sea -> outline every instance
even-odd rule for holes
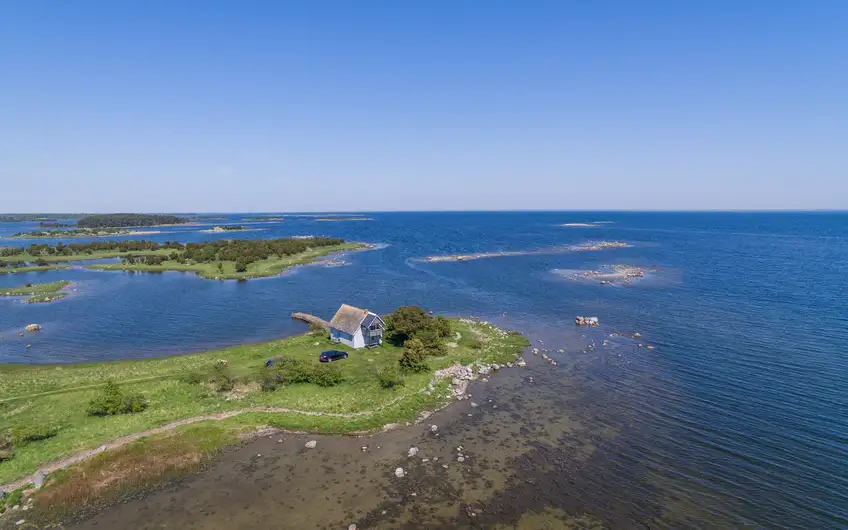
[[[450,456],[452,443],[473,447],[468,473],[435,478],[454,469],[423,470],[415,493],[382,470],[369,479],[371,497],[352,499],[317,523],[315,506],[292,491],[292,502],[264,502],[267,487],[238,502],[226,518],[183,513],[181,528],[250,527],[250,519],[269,521],[285,513],[301,527],[344,527],[359,520],[361,528],[471,527],[536,528],[848,528],[848,213],[491,212],[367,213],[360,220],[325,221],[320,217],[261,214],[216,214],[188,225],[150,228],[161,233],[139,237],[156,241],[193,241],[322,235],[375,244],[375,248],[335,257],[344,264],[302,266],[275,277],[242,281],[210,281],[185,272],[145,273],[87,270],[78,262],[69,270],[0,275],[0,288],[60,280],[73,281],[70,297],[47,304],[25,304],[21,299],[0,297],[0,363],[55,364],[156,357],[273,339],[304,332],[307,325],[289,318],[295,310],[330,318],[342,302],[385,314],[402,305],[418,305],[439,314],[477,318],[523,332],[556,366],[527,350],[528,372],[513,372],[472,393],[482,406],[448,411],[438,448]],[[605,270],[614,264],[642,267],[646,275],[626,282],[575,281],[573,271]],[[104,514],[114,524],[154,528],[150,511],[129,503]],[[6,239],[14,233],[37,229],[37,223],[0,223],[0,247],[55,241]],[[165,513],[181,495],[201,495],[190,483],[157,500]],[[209,227],[235,223],[254,229],[234,235],[203,232]],[[316,487],[343,488],[328,470],[328,457]],[[575,316],[598,316],[598,328],[575,327]],[[430,262],[427,257],[478,254],[480,259]],[[599,240],[625,242],[628,247],[584,250]],[[194,480],[222,483],[223,468]],[[201,501],[225,511],[228,500],[209,497]],[[296,462],[281,457],[277,465],[297,474]],[[19,335],[30,322],[42,325],[42,332]],[[337,451],[357,458],[360,442]],[[230,471],[249,473],[229,460]]]

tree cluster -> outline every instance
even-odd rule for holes
[[[115,214],[100,214],[90,215],[82,218],[77,221],[77,226],[85,228],[131,227],[177,224],[185,223],[187,219],[171,215],[130,214],[124,213],[119,213]]]
[[[396,345],[403,345],[404,351],[399,362],[400,368],[407,372],[421,372],[429,369],[425,358],[447,355],[447,348],[443,339],[451,335],[450,321],[443,317],[433,317],[417,306],[403,306],[386,317],[386,339]]]

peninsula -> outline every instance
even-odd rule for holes
[[[377,348],[356,350],[331,342],[328,333],[320,326],[301,336],[192,354],[145,360],[53,366],[7,365],[0,370],[0,406],[20,410],[0,434],[0,488],[8,493],[21,490],[36,476],[45,483],[35,494],[36,506],[61,508],[63,498],[77,509],[117,488],[137,488],[176,473],[192,472],[218,449],[269,429],[332,433],[370,432],[391,424],[417,421],[425,411],[441,408],[463,392],[469,380],[513,363],[529,343],[520,334],[503,330],[485,322],[431,317],[420,308],[406,307],[386,317],[387,342]],[[318,363],[319,352],[329,348],[346,350],[350,357],[332,364]],[[61,473],[53,473],[76,463],[77,467]],[[268,367],[269,359],[283,359]],[[67,493],[85,490],[82,496]]]
[[[289,267],[312,263],[332,253],[372,248],[367,244],[346,242],[342,239],[316,237],[307,239],[284,238],[269,240],[227,240],[185,244],[168,241],[161,243],[143,240],[111,241],[51,245],[33,244],[26,248],[0,248],[0,270],[24,272],[24,269],[46,270],[61,267],[60,263],[97,259],[122,258],[121,262],[88,266],[93,269],[151,272],[173,271],[192,272],[209,279],[246,279],[277,275]]]

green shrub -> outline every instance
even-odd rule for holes
[[[226,392],[231,391],[235,387],[236,379],[231,374],[226,361],[217,361],[214,367],[213,379],[216,391],[221,392]]]
[[[483,344],[480,340],[475,337],[474,337],[467,339],[467,345],[472,349],[478,350],[483,348]]]
[[[309,382],[322,387],[330,387],[338,385],[343,381],[343,377],[338,366],[328,363],[318,365],[313,368],[309,377]]]
[[[259,382],[262,390],[269,391],[273,391],[282,386],[300,383],[306,383],[310,382],[313,376],[313,372],[310,366],[306,363],[302,361],[294,359],[285,359],[277,361],[270,367],[261,367],[259,374]]]
[[[377,371],[377,377],[381,386],[388,389],[400,387],[404,385],[404,381],[397,369],[391,368],[385,368]]]
[[[408,339],[404,346],[404,351],[399,362],[401,370],[408,372],[418,373],[429,370],[429,368],[425,361],[426,355],[426,351],[422,342],[418,339]]]
[[[17,425],[12,428],[11,436],[14,445],[20,445],[25,443],[48,439],[54,437],[59,431],[58,427],[51,425],[29,424]]]
[[[141,394],[136,394],[128,395],[123,393],[119,386],[112,381],[108,381],[102,393],[91,401],[87,410],[88,415],[95,416],[103,416],[141,412],[147,408],[148,404],[146,398]]]
[[[12,438],[11,432],[6,431],[4,432],[0,432],[0,462],[2,462],[11,459],[13,455],[13,451]]]
[[[447,348],[437,331],[433,330],[426,330],[419,333],[416,338],[421,341],[423,347],[426,355],[429,356],[439,357],[447,355]]]
[[[204,373],[200,371],[187,371],[179,378],[182,382],[193,385],[198,385],[208,380],[208,376]]]
[[[437,316],[434,321],[434,325],[433,326],[439,337],[444,338],[449,337],[452,333],[450,322],[448,319],[442,316]]]

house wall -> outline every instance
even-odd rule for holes
[[[365,340],[361,328],[359,328],[353,336],[352,343],[352,348],[361,348],[365,347]]]

